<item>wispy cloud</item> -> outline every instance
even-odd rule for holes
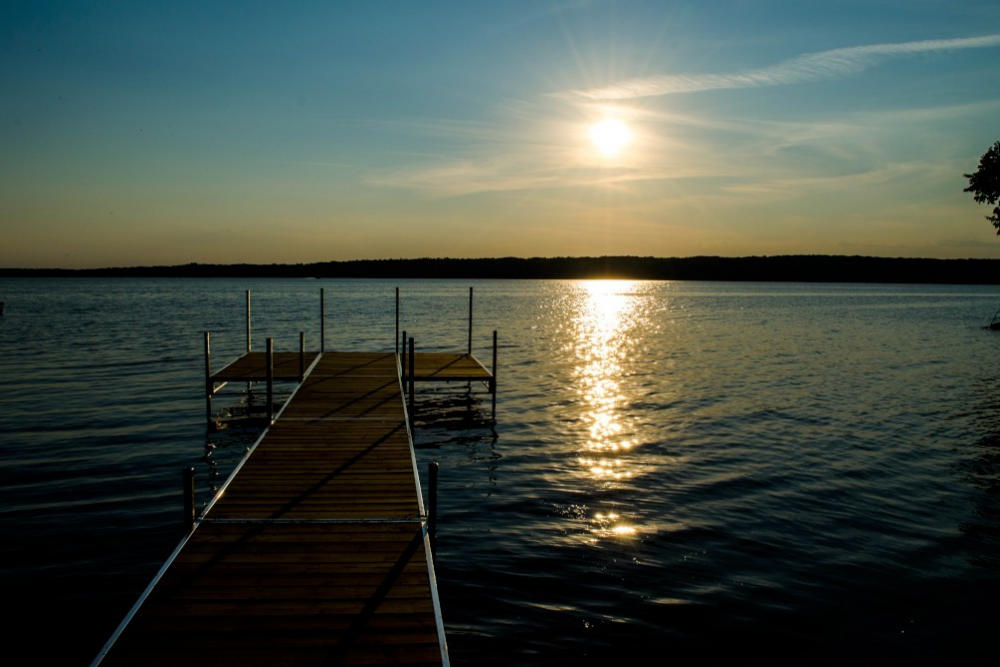
[[[577,146],[587,126],[567,119],[553,122],[550,111],[522,104],[505,108],[524,124],[502,122],[475,126],[414,120],[411,128],[434,138],[447,138],[452,130],[464,141],[461,155],[428,154],[366,174],[368,185],[404,188],[433,197],[454,197],[487,192],[545,190],[572,188],[621,188],[653,182],[684,184],[684,191],[697,190],[698,181],[713,182],[717,191],[729,197],[776,197],[809,191],[867,187],[878,183],[913,181],[932,184],[968,170],[968,156],[956,155],[954,146],[933,129],[939,124],[958,127],[973,118],[992,117],[1000,108],[1000,98],[975,103],[888,111],[867,111],[801,120],[734,118],[710,114],[696,115],[650,109],[625,109],[645,131],[637,142],[641,147],[629,162],[612,166],[588,160],[589,149]],[[910,147],[910,154],[922,151],[937,158],[917,164],[897,154],[900,140]]]
[[[711,90],[749,88],[795,84],[822,80],[850,74],[865,70],[888,58],[923,53],[1000,46],[1000,33],[976,37],[865,45],[804,54],[768,67],[734,73],[664,75],[624,80],[606,87],[567,91],[568,96],[590,100],[618,100]]]

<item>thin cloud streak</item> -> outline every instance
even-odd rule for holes
[[[589,100],[618,100],[711,90],[751,88],[797,84],[833,78],[863,71],[890,57],[935,52],[1000,46],[1000,33],[976,37],[889,43],[850,47],[805,54],[768,67],[738,73],[665,75],[625,80],[609,86],[585,90],[568,91],[562,95]]]
[[[946,121],[950,124],[968,116],[995,113],[1000,107],[1000,98],[976,103],[887,111],[869,111],[807,121],[793,121],[719,117],[708,114],[699,116],[646,109],[625,109],[622,115],[634,117],[649,130],[638,159],[613,168],[586,160],[586,151],[573,146],[573,132],[554,123],[542,124],[544,110],[536,109],[535,121],[522,128],[502,132],[503,150],[496,147],[498,137],[485,130],[465,147],[463,159],[430,156],[418,163],[369,172],[365,180],[368,186],[404,188],[438,199],[492,192],[626,186],[645,182],[718,181],[726,196],[763,196],[770,193],[788,194],[810,188],[858,186],[866,184],[849,180],[863,173],[877,181],[879,169],[899,167],[888,145],[889,135],[902,133],[932,141],[925,124]],[[830,171],[807,169],[800,165],[787,166],[781,152],[792,147],[838,159]],[[693,127],[727,134],[724,150],[713,138],[687,139],[675,127]],[[929,168],[945,170],[938,176],[961,173],[964,162],[935,162]],[[434,134],[450,126],[420,121],[413,126]]]

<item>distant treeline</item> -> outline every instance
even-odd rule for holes
[[[38,269],[0,268],[0,276],[117,277],[307,277],[324,278],[436,278],[459,279],[495,278],[536,279],[619,278],[684,280],[941,283],[1000,284],[1000,259],[942,259],[815,255],[788,255],[782,256],[656,258],[628,256],[525,258],[434,258],[336,261],[305,264],[188,264],[172,266],[126,267],[90,269]]]

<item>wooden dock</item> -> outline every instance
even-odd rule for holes
[[[246,353],[213,373],[209,332],[204,337],[206,417],[210,430],[217,427],[212,397],[230,382],[266,382],[266,422],[268,426],[197,520],[194,511],[193,468],[186,470],[185,509],[188,532],[100,652],[92,665],[253,666],[364,664],[446,665],[449,661],[433,565],[437,464],[431,466],[429,509],[425,512],[411,434],[416,382],[480,382],[490,392],[494,422],[496,406],[497,331],[493,332],[492,366],[489,371],[472,353],[473,289],[469,289],[468,341],[466,353],[415,352],[414,338],[400,337],[400,298],[396,287],[395,352],[326,352],[324,289],[320,288],[319,352],[306,352],[304,332],[299,334],[299,352],[275,352],[270,338],[264,351],[251,350],[251,294],[246,291]],[[273,385],[277,380],[300,383],[275,417]]]
[[[479,381],[487,383],[493,381],[493,373],[489,370],[471,354],[430,352],[419,352],[415,354],[414,373],[414,380],[426,382],[441,381]]]
[[[482,382],[491,396],[491,418],[495,422],[496,413],[497,371],[497,356],[498,346],[497,331],[493,330],[492,349],[492,365],[490,370],[472,354],[471,333],[471,289],[470,292],[470,335],[467,353],[427,352],[415,352],[414,339],[403,332],[403,345],[396,345],[400,352],[403,385],[409,402],[411,421],[415,408],[416,382],[468,382],[471,388],[472,382]]]
[[[257,351],[247,353],[232,362],[220,370],[212,373],[213,380],[217,383],[236,381],[261,381],[266,379],[266,351]],[[319,357],[317,352],[305,352],[301,354],[297,352],[274,352],[273,357],[273,380],[293,381],[301,379],[301,374]]]
[[[148,587],[93,663],[103,665],[229,665],[252,666],[363,664],[448,665],[448,657],[423,502],[402,391],[399,357],[392,353],[312,352],[300,385]],[[473,374],[471,355],[453,355],[449,358],[411,354],[415,378],[464,379]],[[252,352],[214,375],[206,371],[208,381],[263,380],[267,362]],[[272,377],[300,378],[300,354],[276,357]],[[491,382],[494,377],[477,362],[479,378]]]

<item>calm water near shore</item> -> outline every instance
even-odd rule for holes
[[[962,663],[995,648],[995,602],[1000,594],[1000,334],[981,328],[1000,303],[1000,288],[977,286],[574,281],[481,281],[476,286],[475,352],[488,360],[491,330],[498,329],[501,341],[497,430],[488,427],[488,401],[469,403],[463,389],[420,393],[415,440],[422,469],[432,459],[441,462],[438,579],[453,663],[464,665],[560,664],[620,660],[646,653],[688,661],[739,651],[745,663],[871,664],[933,658]],[[423,349],[465,349],[467,284],[450,281],[157,279],[0,279],[5,315],[0,318],[0,585],[16,617],[6,639],[32,655],[31,664],[83,664],[90,660],[180,538],[180,470],[195,464],[202,505],[257,435],[246,427],[206,435],[203,413],[202,330],[212,330],[216,364],[233,358],[244,346],[243,289],[253,290],[255,347],[272,335],[279,350],[296,350],[299,330],[317,347],[320,286],[327,294],[327,346],[339,349],[393,349],[393,287],[401,286],[403,325]]]

